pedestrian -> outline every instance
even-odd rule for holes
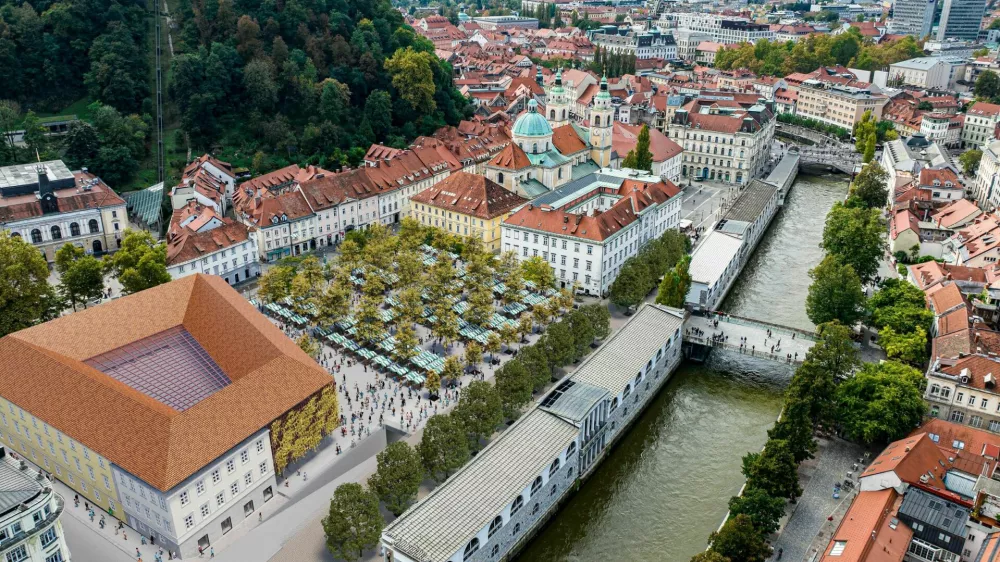
[[[262,512],[263,511],[259,512],[259,522],[262,522]],[[337,453],[340,454],[340,448],[338,444],[337,449]]]
[[[200,544],[198,547],[199,557],[203,557],[203,552],[204,554],[203,548]]]
[[[214,558],[214,546],[212,547],[210,547],[210,558]]]
[[[141,558],[141,553],[138,547],[136,549],[136,554],[137,558]]]

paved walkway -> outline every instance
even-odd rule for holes
[[[839,499],[833,499],[833,485],[838,482],[843,483],[853,466],[865,452],[862,446],[836,438],[819,437],[816,457],[800,464],[799,471],[803,494],[795,504],[790,504],[789,516],[772,545],[776,554],[779,549],[783,550],[782,561],[799,562],[810,556],[813,543],[819,533],[824,533],[820,540],[828,540],[839,521],[835,516],[831,531],[828,518],[837,511],[849,494],[844,491]],[[855,480],[860,471],[854,470],[853,475]]]
[[[685,340],[708,344],[717,336],[724,339],[723,347],[783,362],[801,362],[805,357],[807,351],[816,343],[811,339],[796,331],[777,327],[771,328],[763,324],[750,324],[722,315],[713,317],[692,316],[685,328]],[[712,323],[718,319],[718,326]],[[739,350],[742,343],[744,350]],[[767,336],[769,328],[771,336]]]

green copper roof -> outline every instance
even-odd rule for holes
[[[544,168],[553,168],[569,162],[570,160],[555,150],[550,150],[536,154],[530,152],[526,153],[533,166],[540,166]]]
[[[528,111],[517,119],[512,132],[514,136],[531,137],[540,137],[549,136],[553,134],[552,128],[544,117],[537,112],[538,103],[534,100],[528,101]]]
[[[607,80],[605,75],[602,79],[600,83],[600,91],[596,97],[603,99],[610,99],[610,95],[608,91],[608,85]]]

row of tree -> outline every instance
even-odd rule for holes
[[[777,115],[777,120],[782,123],[786,123],[810,129],[833,136],[842,141],[847,141],[850,137],[850,131],[842,127],[822,122],[817,120],[788,113],[779,112]]]
[[[148,232],[127,230],[122,239],[120,249],[102,260],[85,254],[84,249],[68,243],[57,251],[55,257],[55,268],[61,278],[57,287],[48,282],[49,271],[45,256],[27,241],[6,231],[0,233],[0,269],[5,272],[0,282],[0,337],[54,318],[68,307],[86,306],[88,302],[101,298],[105,289],[105,275],[116,277],[127,295],[170,281],[170,277],[166,270],[166,251],[164,243],[157,243]]]
[[[599,74],[611,76],[621,76],[625,74],[635,74],[636,56],[625,53],[619,53],[609,52],[608,49],[596,46],[594,58],[588,66],[588,69]]]
[[[416,499],[420,485],[427,476],[439,484],[464,465],[505,420],[511,422],[518,417],[531,400],[532,395],[550,382],[555,369],[579,360],[588,353],[593,342],[604,338],[610,333],[610,317],[606,307],[596,304],[582,307],[551,326],[535,344],[521,348],[516,356],[497,370],[495,385],[475,380],[462,390],[462,397],[451,413],[434,415],[428,419],[420,442],[415,449],[402,441],[391,444],[377,456],[378,470],[369,478],[367,490],[357,483],[339,485],[332,499],[327,517],[323,521],[328,549],[337,557],[350,561],[357,560],[377,544],[385,521],[379,510],[380,501],[395,517],[401,515]]]
[[[835,321],[817,327],[817,340],[794,375],[787,391],[781,418],[768,433],[768,440],[761,452],[743,456],[742,470],[747,482],[742,494],[731,498],[729,518],[720,530],[710,537],[711,549],[693,559],[702,562],[762,562],[772,556],[767,538],[777,530],[787,502],[798,497],[802,491],[798,479],[798,465],[813,456],[818,446],[814,438],[815,431],[842,432],[852,439],[868,444],[883,444],[907,435],[922,419],[925,409],[922,397],[924,381],[920,371],[894,361],[860,366],[849,328]]]
[[[743,43],[734,48],[721,47],[714,61],[715,67],[724,70],[746,68],[757,74],[784,76],[795,72],[809,73],[821,67],[838,65],[865,70],[876,70],[900,61],[923,56],[921,45],[911,36],[877,44],[863,37],[859,29],[853,28],[839,35],[823,34],[812,34],[796,42],[789,41],[784,43],[766,40],[761,40],[754,43]]]
[[[618,275],[609,289],[609,299],[616,305],[623,308],[637,306],[656,287],[661,277],[673,268],[690,249],[690,241],[686,235],[674,230],[668,230],[659,238],[648,243],[635,255],[626,260],[622,265]]]
[[[854,125],[853,132],[855,139],[855,150],[863,155],[863,163],[867,164],[873,160],[876,148],[876,143],[898,139],[898,134],[895,130],[894,125],[891,121],[879,121],[869,109],[863,115],[861,120]]]

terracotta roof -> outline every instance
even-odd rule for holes
[[[519,170],[531,166],[530,160],[521,148],[514,143],[509,143],[506,147],[491,160],[490,159],[489,165],[511,170]]]
[[[106,184],[95,175],[91,173],[77,171],[73,173],[76,182],[73,188],[58,189],[53,192],[56,197],[59,212],[66,212],[115,206],[125,206],[125,201]],[[44,215],[37,192],[21,195],[0,197],[0,223],[6,223]]]
[[[946,335],[935,337],[932,342],[932,358],[954,358],[964,354],[969,354],[971,350],[971,330],[965,329]]]
[[[963,187],[955,171],[949,168],[936,169],[924,168],[920,170],[919,179],[919,185],[927,187],[944,187],[950,181],[951,187],[958,188]],[[937,181],[938,185],[933,184]]]
[[[556,149],[563,155],[572,155],[576,153],[587,149],[588,146],[576,131],[572,125],[567,124],[553,129],[553,133],[552,142]]]
[[[171,237],[167,247],[167,265],[170,266],[186,262],[224,249],[245,242],[250,237],[246,226],[236,222],[230,218],[222,218],[223,225],[200,233],[193,229],[185,227]]]
[[[918,218],[913,213],[905,209],[896,212],[893,217],[890,226],[890,237],[894,240],[903,232],[907,230],[911,230],[919,236],[920,231]]]
[[[220,277],[195,274],[0,338],[0,395],[58,429],[157,489],[166,492],[332,382],[330,376]],[[182,412],[88,365],[86,361],[179,327],[186,331],[231,382]]]
[[[1000,435],[991,432],[936,418],[929,419],[912,433],[932,435],[936,438],[938,447],[943,450],[948,457],[955,459],[954,466],[959,470],[977,476],[981,474],[984,466],[994,466],[1000,455]],[[961,444],[961,448],[955,447]]]
[[[964,199],[959,199],[949,204],[935,213],[932,218],[941,226],[945,228],[952,228],[960,225],[966,222],[973,216],[981,213],[981,211],[974,202]]]
[[[941,366],[938,371],[955,376],[964,375],[968,377],[967,385],[974,388],[983,389],[987,388],[985,381],[987,375],[993,375],[993,385],[990,390],[996,391],[996,381],[1000,374],[1000,359],[979,354],[973,354],[957,360],[953,365]]]
[[[612,148],[622,158],[638,144],[638,137],[642,127],[638,125],[630,125],[615,121],[612,128]],[[653,157],[653,162],[664,162],[683,152],[683,148],[660,131],[654,128],[650,128],[650,151]]]
[[[977,101],[965,112],[969,115],[980,116],[988,116],[993,117],[1000,114],[1000,105],[978,101]]]
[[[854,499],[821,558],[821,562],[899,562],[903,560],[914,532],[905,524],[901,523],[895,518],[903,498],[893,488],[883,490],[860,492]],[[836,555],[832,553],[835,547],[839,551]]]
[[[904,483],[919,483],[921,478],[925,475],[929,477],[926,483],[932,486],[943,487],[944,476],[947,470],[948,460],[933,441],[924,433],[919,433],[891,443],[879,454],[859,477],[862,481],[879,475],[892,472]]]
[[[595,241],[601,241],[613,235],[636,220],[639,213],[651,205],[660,204],[679,194],[680,190],[672,182],[662,181],[651,184],[629,179],[624,181],[614,193],[622,197],[617,202],[604,212],[584,215],[571,213],[545,205],[540,206],[530,205],[524,206],[508,218],[505,223],[512,226],[528,228]]]
[[[966,306],[960,306],[949,312],[942,315],[937,318],[937,332],[938,336],[943,336],[969,329],[969,315]]]
[[[412,202],[420,203],[466,215],[487,219],[492,219],[503,215],[528,201],[484,176],[465,172],[457,172],[411,198]]]
[[[931,310],[938,316],[942,315],[960,306],[964,307],[965,300],[958,286],[954,283],[950,283],[943,286],[938,290],[930,294],[928,298]]]

